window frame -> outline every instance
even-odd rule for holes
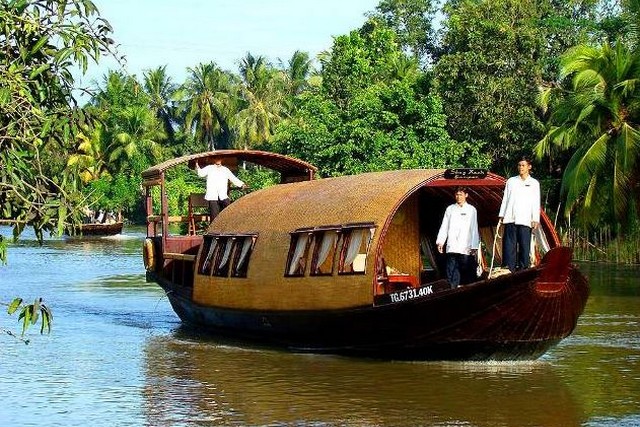
[[[366,260],[369,254],[370,249],[377,226],[373,223],[355,223],[345,225],[342,230],[342,239],[339,246],[340,247],[337,274],[340,275],[366,275],[368,266]],[[358,230],[362,230],[363,234],[362,239],[358,248],[358,252],[354,255],[354,260],[347,264],[345,259],[348,253],[352,234]],[[362,271],[357,270],[353,270],[353,264],[358,255],[364,255],[365,260]],[[359,251],[365,243],[364,252]],[[346,268],[351,268],[350,272]]]
[[[335,270],[335,259],[338,252],[338,246],[341,239],[341,228],[333,226],[331,227],[327,227],[314,230],[313,250],[312,252],[310,268],[310,276],[332,276]],[[334,233],[336,234],[332,244],[327,250],[324,260],[320,263],[318,263],[320,253],[325,237],[328,233]],[[330,260],[330,267],[328,272],[317,272],[323,264]]]
[[[325,277],[337,275],[365,275],[367,271],[366,257],[368,257],[377,225],[373,222],[361,222],[341,225],[330,225],[298,228],[290,233],[290,243],[283,277]],[[362,233],[361,242],[354,256],[365,254],[365,262],[362,271],[353,269],[353,261],[345,268],[345,257],[348,252],[349,237],[359,229]],[[330,258],[331,262],[330,271],[318,273],[320,252],[325,236],[334,231],[336,235],[321,265],[325,265]],[[292,263],[298,263],[302,260],[304,264],[303,268],[291,273]],[[304,247],[297,246],[302,236],[307,236]],[[364,252],[360,251],[364,244]],[[346,268],[352,268],[348,272]]]
[[[233,234],[222,233],[218,234],[207,234],[203,236],[203,256],[199,263],[198,274],[210,277],[223,277],[246,278],[248,273],[251,256],[254,250],[258,235],[257,233],[251,233]],[[243,245],[247,238],[251,238],[251,243],[245,256],[241,273],[238,273],[237,265],[241,254]],[[224,259],[226,253],[226,260],[223,267],[219,266]]]
[[[313,238],[313,228],[297,229],[296,231],[290,233],[290,242],[285,269],[285,277],[305,277],[309,264],[309,251]],[[298,249],[298,243],[303,235],[307,237],[304,248]],[[304,264],[301,270],[298,267],[293,273],[291,273],[292,265],[299,263],[304,260]],[[298,251],[300,252],[295,261],[294,260]]]
[[[235,247],[233,249],[233,258],[231,261],[231,269],[230,277],[241,278],[246,278],[248,274],[249,263],[252,254],[254,250],[257,239],[257,235],[246,234],[248,235],[237,236],[234,242]],[[247,239],[252,240],[248,247],[245,257],[242,263],[242,270],[239,270],[238,264]]]

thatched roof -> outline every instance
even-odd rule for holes
[[[217,217],[210,227],[210,231],[219,232],[247,232],[278,229],[291,231],[299,228],[323,225],[343,225],[348,223],[369,222],[374,221],[380,225],[412,190],[420,187],[428,180],[443,172],[443,170],[397,170],[331,178],[275,186],[251,193],[235,201]]]

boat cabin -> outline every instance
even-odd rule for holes
[[[194,155],[172,160],[145,171],[144,175],[147,197],[148,224],[145,257],[148,277],[199,305],[242,310],[288,311],[327,310],[391,304],[450,290],[444,270],[444,256],[437,253],[435,241],[446,207],[454,202],[454,189],[465,185],[469,194],[467,202],[476,207],[481,237],[481,259],[484,272],[477,281],[486,280],[491,265],[498,267],[501,262],[501,244],[495,233],[505,182],[505,178],[480,170],[395,170],[332,178],[314,179],[315,168],[308,163],[271,153],[229,150]],[[196,197],[186,216],[169,216],[164,171],[178,164],[192,165],[197,159],[201,162],[215,155],[223,157],[223,163],[232,169],[246,160],[281,172],[281,184],[249,193],[235,200],[212,221],[206,230],[200,231],[193,225],[203,219],[192,212],[198,201]],[[548,217],[542,212],[540,237],[535,253],[537,262],[548,249],[559,246],[559,240]],[[186,235],[171,235],[168,223],[185,222],[189,224]],[[160,186],[160,212],[155,214],[151,192],[153,186]]]

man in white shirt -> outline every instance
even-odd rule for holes
[[[210,213],[210,222],[219,214],[219,212],[230,204],[230,200],[228,196],[228,188],[229,182],[240,188],[246,188],[245,184],[234,175],[227,167],[223,166],[220,158],[215,158],[214,164],[205,166],[204,168],[200,168],[196,160],[195,165],[196,171],[199,177],[206,177],[206,192],[204,198],[208,202]]]
[[[538,181],[530,176],[531,162],[529,158],[523,156],[518,163],[518,176],[511,177],[507,180],[499,214],[499,223],[504,224],[502,259],[502,266],[513,272],[517,270],[529,268],[530,264],[530,248],[532,231],[538,227],[540,219],[540,186]]]
[[[466,202],[468,193],[465,187],[456,187],[455,192],[456,203],[449,206],[445,211],[442,223],[437,236],[436,243],[438,252],[443,254],[446,241],[446,272],[448,281],[453,288],[472,281],[476,271],[476,256],[480,241],[479,237],[476,208]]]

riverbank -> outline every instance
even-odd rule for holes
[[[614,238],[610,229],[607,227],[590,234],[578,229],[571,229],[559,232],[562,244],[571,247],[574,253],[574,260],[588,262],[597,262],[617,264],[640,264],[640,233],[624,238],[618,237]]]

